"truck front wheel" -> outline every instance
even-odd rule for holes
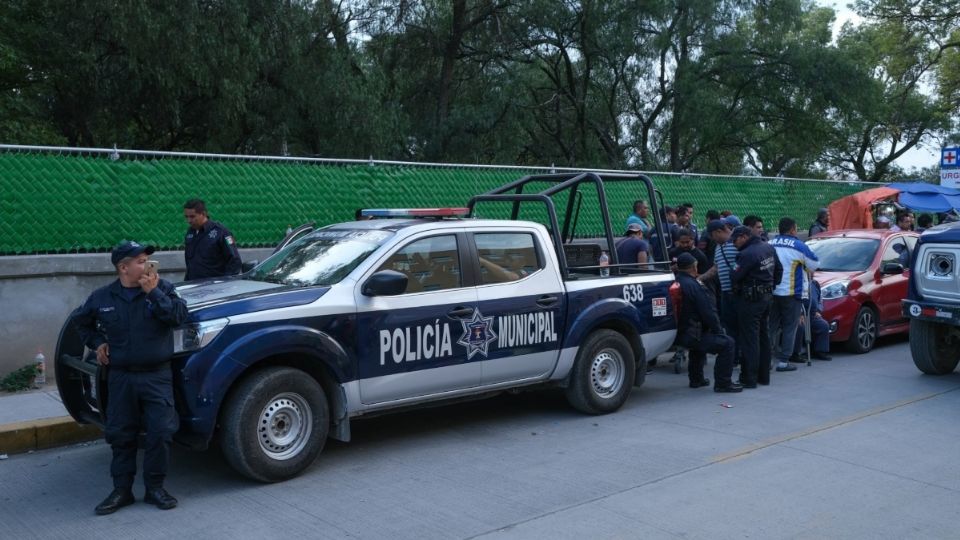
[[[252,373],[230,392],[221,417],[220,441],[224,457],[234,469],[245,476],[263,482],[278,482],[294,477],[311,465],[324,446],[329,428],[329,408],[325,394],[320,384],[309,375],[297,369],[282,367],[272,367]]]
[[[951,325],[911,319],[909,333],[912,358],[917,368],[925,374],[938,375],[948,374],[954,371],[960,360],[960,354],[956,349],[960,343],[951,338]]]
[[[633,386],[636,369],[633,351],[628,340],[621,334],[613,330],[601,329],[590,334],[581,346],[573,366],[570,382],[566,389],[567,400],[575,409],[588,414],[601,414],[616,411],[624,404]]]

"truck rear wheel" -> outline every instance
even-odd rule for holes
[[[245,379],[232,391],[225,405],[221,419],[220,441],[223,454],[230,465],[244,476],[263,482],[278,482],[294,477],[311,465],[325,445],[329,427],[329,408],[325,394],[320,384],[310,376],[296,368],[274,367],[254,372]]]
[[[603,414],[618,410],[625,402],[633,386],[636,373],[633,351],[627,339],[621,334],[613,330],[601,329],[590,334],[581,347],[573,366],[570,382],[566,389],[567,400],[575,409],[588,414]]]
[[[910,347],[913,360],[917,368],[925,374],[938,375],[948,374],[954,371],[960,360],[960,353],[956,350],[958,343],[951,338],[951,325],[911,319],[910,324]]]

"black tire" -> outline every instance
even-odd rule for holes
[[[862,306],[858,312],[854,322],[850,337],[847,342],[847,348],[852,352],[858,354],[863,354],[869,352],[873,348],[876,343],[879,331],[877,314],[875,310],[868,306]]]
[[[221,416],[220,445],[227,462],[242,475],[261,482],[279,482],[296,476],[312,464],[325,444],[329,428],[329,407],[324,391],[319,383],[303,371],[284,367],[272,367],[254,372],[241,381],[230,393]]]
[[[601,329],[590,334],[581,346],[572,369],[570,381],[565,391],[567,400],[575,409],[588,414],[604,414],[618,410],[628,398],[636,376],[635,356],[629,341],[621,334],[613,330]]]
[[[931,375],[942,375],[952,373],[960,361],[960,354],[957,350],[958,342],[950,338],[951,332],[951,325],[911,319],[909,332],[911,355],[916,366],[921,372]]]

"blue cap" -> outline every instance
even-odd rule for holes
[[[697,262],[695,257],[688,253],[681,253],[676,259],[677,268],[681,270],[687,269],[696,266]]]
[[[732,231],[731,235],[730,240],[733,241],[743,236],[748,236],[748,237],[753,235],[753,231],[749,228],[745,226],[738,226]]]
[[[726,226],[722,220],[712,220],[707,224],[706,231],[708,235],[713,233],[717,231],[726,230]]]
[[[111,253],[111,263],[115,266],[122,260],[129,257],[135,257],[143,253],[149,255],[155,253],[155,248],[152,246],[144,246],[134,241],[123,241],[114,247]]]
[[[722,219],[722,222],[726,225],[734,228],[742,225],[741,221],[738,217],[734,215],[730,215]]]

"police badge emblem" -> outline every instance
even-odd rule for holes
[[[483,317],[479,310],[475,310],[472,318],[468,320],[460,320],[464,332],[457,343],[467,348],[467,358],[470,359],[479,352],[485,357],[488,356],[489,348],[489,344],[497,340],[497,336],[492,329],[494,317]]]

